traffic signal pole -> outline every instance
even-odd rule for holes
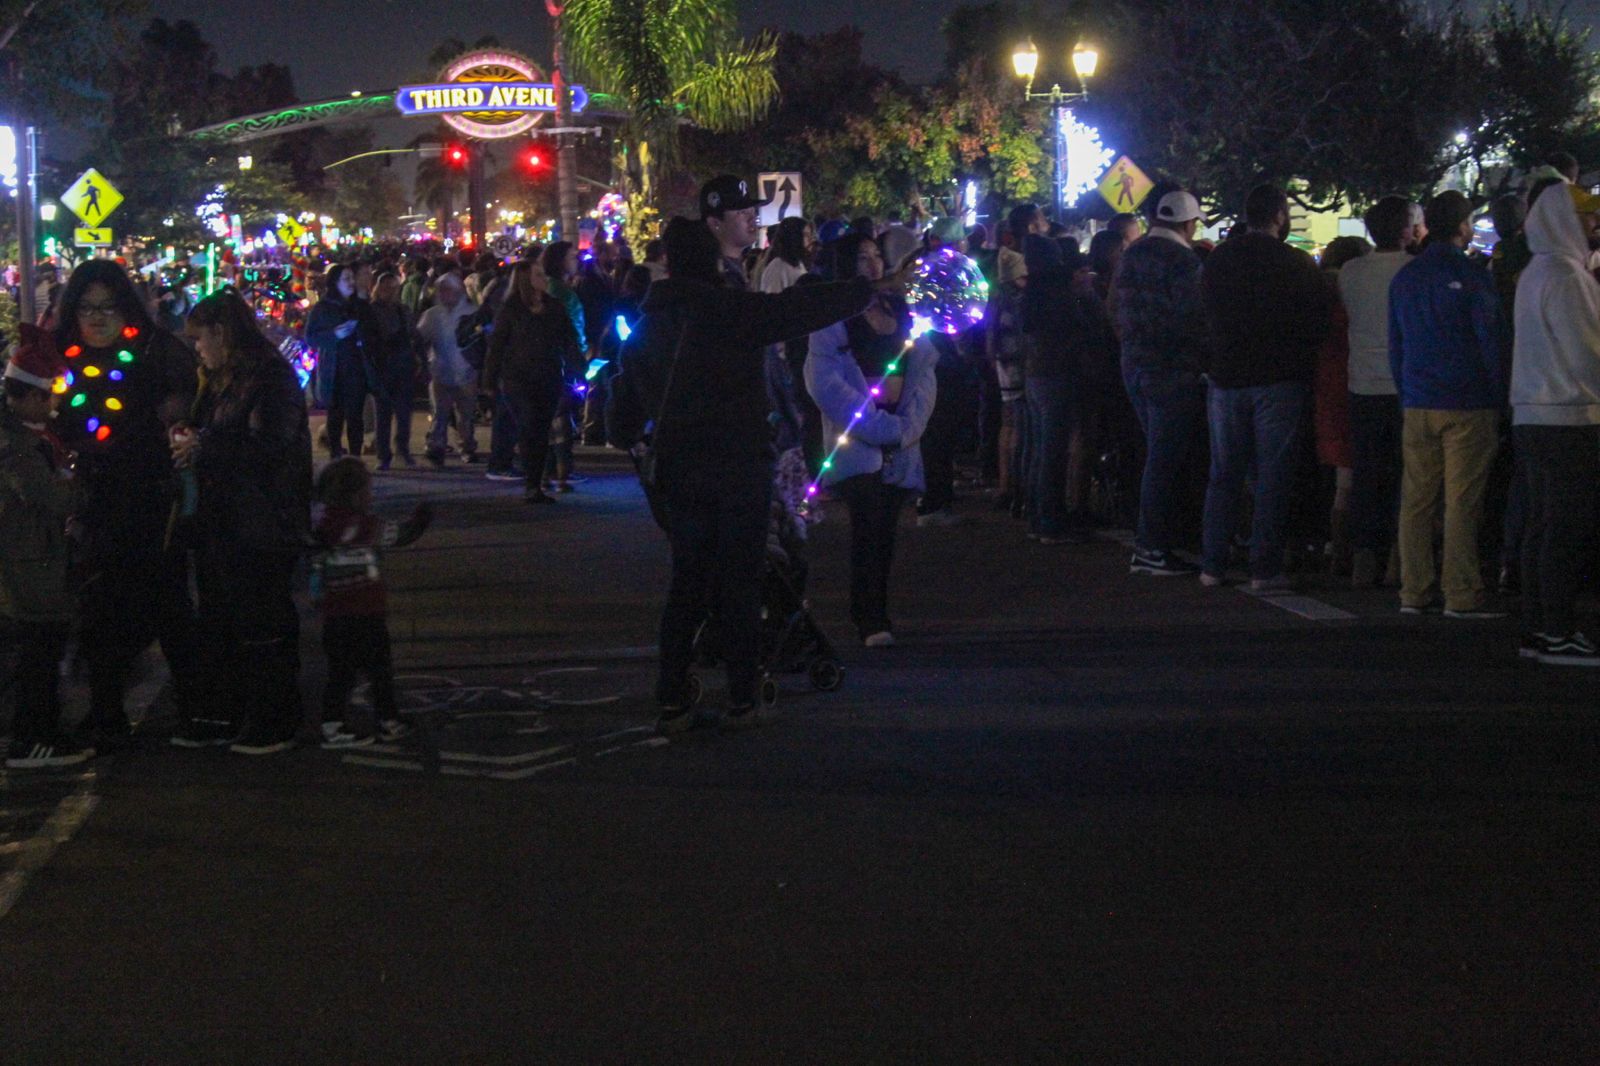
[[[474,144],[468,152],[468,195],[470,203],[470,220],[472,243],[475,252],[480,252],[485,248],[487,227],[485,193],[485,169],[483,144]]]

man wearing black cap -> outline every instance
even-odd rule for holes
[[[664,521],[672,546],[673,575],[661,623],[658,729],[666,734],[688,728],[694,721],[690,676],[695,633],[709,610],[716,614],[729,683],[728,728],[760,722],[757,704],[762,564],[766,540],[774,456],[762,349],[790,337],[802,336],[862,312],[875,288],[902,286],[900,276],[871,285],[863,280],[795,286],[779,295],[742,292],[724,282],[718,261],[724,248],[702,222],[676,217],[664,230],[669,277],[652,285],[642,307],[644,314],[622,356],[624,380],[631,378],[643,410],[659,413],[654,427],[655,481],[664,503]]]
[[[720,247],[722,273],[728,285],[740,289],[748,289],[750,285],[742,263],[743,253],[756,242],[758,231],[757,210],[771,201],[758,199],[750,193],[746,182],[732,175],[719,175],[703,185],[700,191],[699,202],[701,218],[716,238]]]

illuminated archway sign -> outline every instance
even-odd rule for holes
[[[542,80],[542,72],[524,56],[500,50],[473,52],[457,58],[441,72],[440,83],[400,87],[394,95],[396,107],[403,114],[411,116],[438,116],[463,135],[480,139],[502,139],[523,134],[557,109],[556,86]],[[572,114],[579,114],[588,106],[589,96],[583,86],[569,85]]]

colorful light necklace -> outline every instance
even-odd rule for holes
[[[136,362],[134,347],[141,334],[139,327],[128,325],[121,330],[120,339],[126,346],[116,350],[112,361],[105,363],[87,360],[80,363],[70,363],[66,374],[53,385],[53,392],[64,395],[71,394],[67,407],[70,417],[83,419],[82,432],[100,443],[108,442],[113,432],[112,420],[126,407],[118,395],[102,395],[106,388],[105,384],[124,381],[125,369]],[[69,361],[82,360],[86,352],[83,346],[75,343],[66,348],[63,354]]]

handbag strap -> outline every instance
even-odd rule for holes
[[[681,357],[689,324],[686,321],[680,329],[679,334],[663,387],[662,396],[654,422],[650,448],[659,455],[662,430],[678,362]]]

